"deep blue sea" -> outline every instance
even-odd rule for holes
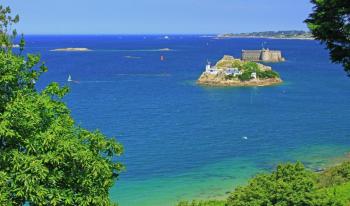
[[[192,35],[170,35],[168,40],[161,36],[152,35],[126,36],[79,36],[27,36],[27,52],[40,52],[49,69],[38,84],[39,88],[53,80],[67,86],[68,74],[78,83],[70,83],[71,93],[64,99],[69,106],[77,124],[92,130],[98,129],[110,137],[114,137],[125,146],[125,154],[119,159],[125,164],[126,169],[110,192],[111,198],[122,206],[172,206],[179,200],[194,199],[224,198],[227,192],[240,185],[245,184],[248,178],[257,173],[271,170],[280,162],[301,160],[310,168],[321,167],[348,152],[350,144],[349,122],[350,118],[350,79],[339,65],[334,65],[329,61],[328,52],[316,41],[302,40],[250,39],[217,39]],[[268,64],[278,71],[284,81],[282,85],[267,87],[216,88],[198,86],[195,82],[204,69],[207,60],[214,63],[226,54],[240,57],[241,49],[259,49],[264,41],[270,49],[281,49],[287,62]],[[55,52],[49,50],[66,47],[84,47],[94,50],[89,52]],[[168,47],[171,51],[160,51]],[[164,61],[160,61],[160,56],[164,56]]]

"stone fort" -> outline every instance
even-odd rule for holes
[[[247,61],[259,61],[274,62],[278,62],[285,61],[285,60],[282,56],[282,55],[281,51],[275,50],[263,49],[261,50],[242,50],[242,60]]]

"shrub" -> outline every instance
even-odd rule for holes
[[[242,67],[242,62],[239,60],[234,60],[233,64],[232,62],[232,66],[233,68],[237,68],[241,69]]]
[[[253,72],[257,72],[259,71],[259,67],[257,63],[253,62],[245,62],[242,66],[243,69],[249,71]]]
[[[251,74],[253,73],[249,71],[243,71],[243,73],[242,74],[238,76],[238,79],[241,81],[248,81],[252,79]]]
[[[342,205],[334,200],[326,193],[320,193],[315,186],[315,179],[313,173],[305,169],[301,163],[297,163],[295,164],[283,164],[278,166],[276,171],[275,171],[270,174],[261,174],[250,180],[247,186],[237,188],[229,197],[227,202],[227,206],[245,206],[249,205],[254,206],[277,205],[282,206],[289,205],[293,206],[322,205],[326,206],[329,205]]]
[[[279,76],[280,75],[276,72],[271,70],[266,70],[268,71],[262,71],[257,73],[258,78],[264,79],[273,78],[278,78]]]
[[[318,179],[319,188],[320,187],[328,187],[342,184],[350,181],[350,163],[348,160],[347,162],[343,162],[343,163],[337,166],[332,167],[327,169],[323,172],[319,174]]]
[[[193,200],[192,202],[186,201],[182,201],[177,204],[177,206],[225,206],[226,202],[227,201],[221,200],[222,201],[218,200],[213,200],[201,201],[197,201]]]

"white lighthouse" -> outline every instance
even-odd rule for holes
[[[208,74],[213,74],[214,75],[218,74],[218,71],[216,67],[214,66],[213,68],[210,64],[210,62],[208,62],[206,66],[205,72]]]

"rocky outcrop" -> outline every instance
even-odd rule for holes
[[[268,66],[259,63],[243,61],[235,58],[231,56],[225,55],[222,59],[217,62],[215,66],[207,65],[206,70],[201,75],[197,81],[197,83],[201,85],[214,86],[237,86],[235,87],[244,86],[266,86],[279,84],[283,82],[278,73],[272,70],[272,68]]]
[[[221,78],[219,78],[204,74],[203,73],[197,81],[197,83],[201,85],[212,86],[217,86],[219,87],[224,86],[224,87],[228,86],[235,87],[254,86],[266,86],[275,85],[279,84],[283,82],[280,78],[272,78],[260,80],[261,79],[253,79],[248,81],[232,80],[228,80]]]

